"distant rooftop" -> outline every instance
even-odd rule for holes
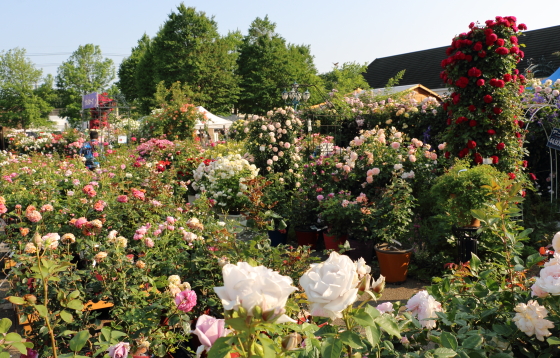
[[[440,65],[442,60],[447,57],[445,52],[450,44],[446,46],[376,59],[369,66],[364,76],[371,88],[382,88],[388,83],[389,79],[395,76],[399,71],[407,70],[398,85],[407,85],[420,84],[431,89],[443,88],[445,85],[439,76],[442,69]],[[539,64],[540,74],[536,73],[536,77],[546,77],[560,67],[560,57],[552,54],[560,50],[560,25],[526,32],[519,39],[519,43],[527,45],[523,49],[526,57],[517,65],[521,73],[532,63]]]

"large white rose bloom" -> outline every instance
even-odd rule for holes
[[[434,297],[428,294],[429,293],[425,290],[419,292],[409,299],[406,306],[407,310],[411,312],[413,316],[417,316],[418,321],[419,320],[423,327],[430,329],[434,329],[436,327],[436,323],[435,318],[437,318],[436,312],[442,312],[442,307],[440,302],[436,301]]]
[[[354,262],[347,256],[332,252],[327,260],[318,264],[312,264],[311,267],[299,280],[300,284],[304,289],[308,299],[312,304],[310,308],[310,314],[316,316],[329,317],[333,319],[342,317],[341,311],[356,301],[358,290],[357,285],[359,281]]]
[[[263,313],[267,312],[276,315],[283,312],[288,298],[291,293],[298,289],[292,285],[292,279],[286,276],[283,276],[276,272],[263,266],[254,267],[245,262],[238,262],[237,265],[229,264],[224,265],[222,269],[224,281],[224,286],[220,287],[214,287],[215,292],[221,300],[225,310],[237,310],[240,306],[247,310],[248,315],[252,315],[254,306],[260,306]],[[296,322],[283,313],[276,321],[277,323]]]
[[[560,232],[557,232],[554,236],[552,241],[552,245],[555,252],[560,252]]]
[[[551,321],[544,319],[548,313],[545,307],[539,305],[536,300],[531,300],[526,304],[520,303],[513,309],[517,312],[513,320],[518,328],[529,336],[535,335],[538,340],[544,341],[544,337],[552,335],[548,330],[550,328],[554,328],[554,325]]]
[[[539,275],[540,277],[536,279],[535,285],[544,291],[548,292],[552,295],[560,295],[560,265],[557,264],[553,265],[546,266],[541,270]]]

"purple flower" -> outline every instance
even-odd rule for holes
[[[128,356],[129,351],[130,347],[129,343],[125,342],[121,342],[117,344],[108,348],[108,352],[110,357],[113,358],[127,358]]]

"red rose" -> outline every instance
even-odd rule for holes
[[[450,157],[450,153],[451,152],[447,151],[444,153],[444,157],[447,159],[451,158]]]
[[[509,51],[510,51],[511,54],[518,54],[519,52],[519,48],[514,46],[515,47],[511,47]]]
[[[512,180],[513,180],[517,177],[516,176],[515,174],[510,172],[511,173],[508,173],[509,178]]]
[[[493,29],[489,28],[485,28],[487,29],[484,29],[484,32],[485,36],[488,36],[493,33]],[[488,24],[488,21],[492,21],[490,20],[489,19],[486,23]]]
[[[517,121],[517,125],[521,128],[525,127],[523,126],[525,125],[523,121]]]
[[[493,45],[494,43],[498,38],[496,34],[492,33],[486,37],[486,44],[489,46]]]
[[[482,42],[478,41],[480,42],[475,43],[473,47],[473,49],[476,53],[477,52],[481,51],[483,47]]]
[[[458,104],[460,100],[460,96],[459,94],[454,92],[451,96],[452,98],[453,104]]]
[[[502,143],[498,143],[496,147],[498,149],[496,150],[501,150],[505,149],[505,143],[501,142]]]
[[[455,82],[456,86],[460,88],[464,88],[468,85],[469,81],[470,80],[466,77],[461,77]]]
[[[519,74],[519,70],[518,69],[514,69],[513,73],[514,71],[514,74],[518,75]]]
[[[476,106],[472,105],[471,104],[468,108],[469,111],[472,112],[476,111]]]
[[[502,39],[500,38],[496,40],[496,45],[499,46],[504,46],[505,41]]]
[[[456,124],[460,124],[467,121],[468,119],[466,117],[462,116],[460,117],[458,117],[456,121]]]
[[[483,86],[484,86],[485,82],[485,80],[483,79],[478,79],[476,83],[476,85],[480,87]]]
[[[525,198],[526,196],[526,192],[524,189],[522,192],[522,197]]]
[[[468,76],[473,77],[480,77],[482,75],[482,71],[476,68],[477,67],[472,67],[472,68],[468,70]]]
[[[491,103],[493,99],[491,95],[486,95],[483,97],[483,101],[488,104],[489,103]]]
[[[448,118],[447,121],[447,125],[450,125],[451,123],[451,118]]]
[[[475,25],[474,21],[473,23],[472,21],[469,25],[469,29],[470,27],[472,29]]]
[[[474,162],[477,164],[482,164],[483,162],[483,158],[481,154],[479,153],[475,153],[474,158]]]
[[[477,125],[477,121],[475,120],[470,120],[469,122],[469,126],[472,127],[478,126]]]
[[[529,174],[530,179],[534,181],[538,179],[537,178],[535,175],[536,174],[530,173]]]
[[[503,80],[506,82],[510,82],[512,78],[511,74],[504,74]]]
[[[470,149],[474,149],[476,146],[477,145],[475,141],[471,140],[468,140],[467,145],[468,148]]]
[[[486,56],[486,52],[484,51],[480,51],[478,54],[479,57],[481,58],[485,58]]]
[[[499,157],[497,156],[491,156],[492,160],[493,165],[494,164],[498,164],[499,162]]]
[[[446,55],[449,56],[451,55],[454,50],[454,48],[452,47],[450,47],[446,49]],[[444,67],[444,64],[443,64],[445,60],[443,61],[442,62],[442,67]]]
[[[486,132],[490,135],[495,135],[496,134],[495,130],[491,129],[490,129]]]
[[[522,166],[526,168],[528,165],[528,161],[527,160],[523,160],[522,165]]]
[[[515,134],[516,138],[521,138],[522,135],[520,134],[522,133],[516,132]]]
[[[520,84],[518,93],[521,94],[524,92],[525,88],[525,87],[521,85]]]
[[[458,153],[459,158],[464,158],[467,154],[468,156],[469,151],[468,147],[463,149]]]
[[[495,87],[500,88],[501,88],[505,87],[505,82],[502,80],[496,80],[495,83]]]
[[[522,23],[523,24],[519,24],[518,27],[519,30],[527,30],[527,29],[526,25]]]
[[[494,114],[498,115],[502,113],[503,111],[502,109],[498,107],[494,107],[493,110]]]
[[[520,58],[524,58],[524,52],[521,50],[519,50],[519,54],[518,52]]]
[[[471,62],[472,60],[472,56],[470,55],[465,55],[464,58],[467,62]]]
[[[501,55],[505,55],[509,54],[509,49],[508,49],[504,47],[499,47],[494,51],[498,54]]]

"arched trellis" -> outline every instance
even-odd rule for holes
[[[553,203],[554,199],[558,200],[558,151],[552,148],[548,148],[549,150],[550,166],[550,172],[555,174],[550,176],[550,202]],[[525,114],[525,118],[529,119],[524,129],[528,130],[530,124],[534,122],[534,118],[542,109],[547,108],[560,108],[560,101],[557,99],[551,102],[535,104],[530,104],[526,106]],[[550,137],[550,134],[545,125],[546,122],[541,122],[544,131],[548,141]],[[554,157],[553,154],[553,150],[554,152]]]

